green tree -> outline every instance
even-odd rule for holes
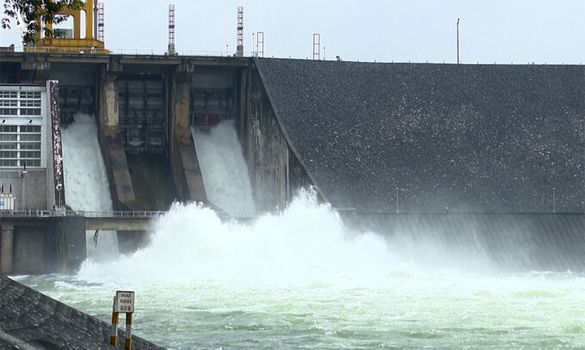
[[[3,29],[10,29],[15,27],[21,29],[24,45],[35,45],[35,35],[41,28],[38,18],[42,15],[43,20],[58,24],[66,20],[67,16],[58,15],[59,12],[66,8],[76,9],[80,8],[83,4],[81,0],[4,0],[4,9],[0,24]],[[45,37],[52,37],[53,33],[45,27],[44,31]]]

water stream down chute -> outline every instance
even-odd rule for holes
[[[208,200],[224,212],[235,217],[246,217],[253,216],[256,211],[248,170],[241,145],[238,138],[234,120],[224,120],[217,125],[208,129],[192,128],[192,134],[197,152],[197,157],[201,168],[203,180]]]
[[[82,114],[77,114],[74,122],[62,130],[64,176],[65,178],[65,189],[66,203],[72,210],[102,212],[112,212],[113,208],[106,171],[98,141],[98,134],[95,119],[88,115]],[[118,248],[116,232],[112,231],[101,231],[96,235],[96,231],[87,231],[86,236],[88,257],[95,259],[111,258],[118,255]]]

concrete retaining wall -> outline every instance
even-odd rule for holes
[[[116,347],[109,344],[109,337],[111,330],[111,325],[68,306],[31,289],[0,274],[0,348],[17,349],[124,349],[124,341]],[[138,337],[133,336],[133,349],[164,349]],[[124,337],[124,332],[120,331],[118,336]]]

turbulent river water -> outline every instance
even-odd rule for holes
[[[373,232],[357,232],[345,225],[338,214],[328,206],[317,203],[314,193],[305,190],[282,213],[265,215],[244,223],[222,221],[214,211],[194,204],[176,205],[158,221],[149,246],[131,255],[118,257],[105,243],[116,242],[114,232],[100,232],[97,249],[93,249],[93,231],[88,236],[89,258],[76,275],[16,276],[18,280],[59,300],[108,322],[111,316],[111,301],[116,290],[135,290],[136,296],[135,333],[161,345],[176,349],[399,349],[407,348],[534,349],[585,348],[585,278],[582,274],[529,271],[514,274],[498,270],[483,251],[451,246],[432,237],[426,242],[404,233],[401,237],[383,237]],[[201,158],[208,195],[222,211],[234,214],[254,213],[250,183],[233,122],[228,121],[206,132],[193,132]],[[99,151],[95,122],[88,116],[79,115],[76,122],[63,132],[67,200],[76,210],[111,210],[107,179]]]
[[[136,290],[135,332],[139,335],[172,349],[397,349],[408,348],[535,349],[585,348],[585,277],[576,273],[526,272],[515,274],[501,272],[483,260],[474,263],[458,257],[458,252],[443,249],[433,252],[425,248],[426,259],[418,259],[416,252],[404,239],[397,243],[372,233],[351,231],[342,221],[337,213],[326,205],[318,204],[311,193],[303,193],[279,214],[265,215],[245,224],[221,221],[213,211],[193,204],[174,206],[168,214],[159,220],[150,245],[141,251],[106,263],[86,261],[77,275],[17,276],[18,280],[57,299],[107,321],[110,317],[112,296],[117,289]]]

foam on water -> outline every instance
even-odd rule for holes
[[[209,348],[250,349],[295,348],[467,348],[502,349],[585,348],[585,278],[567,273],[527,273],[511,275],[491,270],[480,261],[473,263],[476,254],[432,240],[408,241],[407,235],[388,238],[371,233],[355,232],[344,224],[337,213],[327,205],[317,203],[313,192],[303,192],[280,214],[265,215],[250,223],[222,222],[212,210],[193,204],[176,206],[157,222],[151,245],[133,254],[107,263],[86,261],[75,278],[66,276],[22,278],[23,282],[106,320],[110,317],[112,295],[116,289],[131,289],[137,292],[137,333],[163,345],[178,349]]]
[[[208,130],[192,129],[192,134],[196,147],[206,193],[209,201],[227,213],[237,217],[253,216],[256,210],[246,162],[243,155],[243,150],[238,138],[234,120],[224,120],[217,125]]]
[[[344,226],[340,218],[329,206],[317,204],[314,194],[305,193],[300,196],[281,214],[263,216],[248,224],[233,222],[222,222],[214,211],[196,204],[177,204],[156,223],[156,232],[147,248],[109,264],[85,264],[78,275],[89,280],[100,281],[106,278],[134,279],[152,281],[153,276],[162,280],[186,282],[204,279],[222,280],[271,281],[316,279],[336,274],[344,274],[356,270],[374,269],[381,264],[386,264],[390,258],[383,238],[370,234],[355,236]]]
[[[434,268],[450,268],[461,264],[458,256],[440,246],[419,242],[420,252],[416,251],[412,243],[407,244],[404,239],[388,241],[375,233],[356,232],[345,225],[338,214],[327,204],[318,204],[314,191],[302,191],[282,213],[264,215],[249,223],[223,222],[214,211],[196,204],[177,204],[156,223],[156,231],[149,246],[133,254],[108,263],[84,263],[78,278],[94,282],[125,280],[139,282],[165,281],[187,283],[194,281],[226,281],[231,284],[237,281],[274,284],[283,283],[309,283],[337,278],[364,279],[370,276],[391,271],[406,265],[416,265],[419,259],[426,263],[433,257]]]
[[[65,195],[67,205],[74,210],[108,212],[113,210],[108,181],[106,171],[98,141],[97,127],[94,118],[83,114],[76,114],[75,122],[62,130],[64,177],[65,181]],[[104,231],[99,233],[97,247],[93,240],[94,232],[87,231],[86,237],[89,258],[109,258],[118,254],[117,238],[114,231]]]

